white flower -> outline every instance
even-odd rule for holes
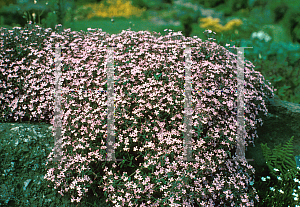
[[[274,171],[280,171],[278,169],[274,168]]]
[[[300,181],[296,178],[294,178],[294,182],[298,182]]]
[[[279,191],[279,192],[283,194],[284,193],[281,189],[277,191]]]
[[[279,180],[282,180],[282,178],[277,176],[278,181]]]
[[[266,178],[262,177],[261,178],[262,181],[266,181]]]
[[[270,187],[271,192],[272,191],[275,191],[274,187]]]
[[[254,38],[252,39],[257,38],[261,40],[264,40],[265,42],[269,42],[272,38],[266,33],[262,31],[258,31],[260,32],[256,32],[252,33],[251,38]]]
[[[265,178],[270,179],[270,177],[268,176]]]

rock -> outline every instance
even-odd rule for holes
[[[268,110],[268,114],[266,117],[262,117],[263,121],[263,125],[258,127],[257,130],[258,136],[259,138],[255,140],[255,148],[251,145],[248,146],[245,153],[246,159],[254,159],[254,161],[248,161],[255,169],[255,177],[265,176],[270,174],[264,158],[260,144],[263,143],[263,144],[267,143],[267,145],[270,149],[274,149],[278,145],[284,146],[289,140],[294,135],[293,144],[293,151],[294,149],[293,158],[300,154],[300,104],[293,103],[281,100],[275,94],[274,98],[268,99],[267,106]]]

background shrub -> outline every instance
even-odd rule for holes
[[[212,8],[224,3],[225,3],[225,0],[213,0],[209,1],[205,0],[194,0],[194,2],[195,2],[202,5],[207,8]]]
[[[192,25],[191,27],[192,18],[189,14],[185,14],[185,15],[181,17],[181,25],[182,23],[184,30],[183,28],[183,32],[184,36],[188,37],[188,35],[189,37],[192,31]]]
[[[25,18],[24,17],[24,9],[22,10],[20,6],[12,4],[8,5],[10,6],[3,6],[0,11],[0,16],[2,16],[4,21],[4,25],[10,25],[17,24],[22,27],[24,27],[25,26],[27,22]]]
[[[269,80],[276,89],[275,94],[279,96],[280,99],[287,101],[296,103],[300,103],[300,96],[299,91],[300,79],[299,81],[300,73],[299,65],[300,63],[300,44],[270,42],[267,43],[259,40],[243,40],[240,45],[243,47],[252,47],[254,48],[247,51],[246,57],[255,64],[256,70],[261,72],[267,80]]]
[[[124,17],[128,18],[134,15],[135,16],[142,16],[143,12],[147,9],[140,9],[136,7],[133,6],[130,1],[122,0],[107,0],[102,3],[98,4],[88,4],[82,7],[83,9],[82,13],[86,14],[87,12],[87,18],[90,19],[93,17],[100,17],[104,18],[109,17],[109,18],[118,17]]]
[[[4,6],[9,6],[9,4],[15,4],[16,2],[16,0],[1,0],[0,3],[0,9]]]

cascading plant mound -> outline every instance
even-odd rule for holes
[[[37,71],[44,69],[45,78],[52,85],[48,88],[40,87],[39,76],[35,76],[36,80],[28,87],[41,89],[39,94],[53,95],[49,89],[54,90],[55,84],[54,70],[55,46],[69,47],[61,53],[62,73],[62,112],[62,160],[54,162],[54,153],[49,154],[47,163],[48,173],[44,176],[49,182],[49,187],[56,188],[61,195],[70,194],[72,202],[80,202],[91,190],[95,193],[102,189],[107,197],[107,202],[116,206],[154,206],[187,205],[192,204],[200,206],[234,206],[243,205],[254,206],[259,200],[255,189],[249,185],[253,180],[254,168],[245,161],[231,161],[236,146],[237,114],[235,109],[237,82],[237,56],[225,48],[214,43],[196,38],[185,37],[180,34],[176,35],[171,31],[163,37],[158,33],[124,31],[116,35],[109,35],[99,30],[84,32],[72,32],[66,30],[58,35],[54,33],[45,39],[42,53],[48,55],[32,68]],[[255,71],[252,63],[245,60],[245,82],[244,87],[246,146],[256,138],[256,125],[263,122],[257,115],[268,113],[263,98],[273,96],[273,90],[260,73]],[[107,94],[104,88],[107,83],[106,64],[108,47],[114,47],[114,101],[115,157],[124,161],[118,162],[106,161],[107,113]],[[192,154],[195,162],[182,161],[184,150],[184,100],[185,69],[184,50],[186,46],[191,47],[192,106],[193,110],[192,119]],[[46,108],[54,109],[54,100],[49,98],[43,103],[32,103],[41,109]],[[50,123],[54,124],[53,112],[49,114]],[[82,92],[77,89],[93,90],[93,92]]]

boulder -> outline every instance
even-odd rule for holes
[[[300,104],[293,103],[281,100],[275,94],[274,98],[267,99],[267,103],[268,113],[266,117],[262,117],[263,121],[263,125],[258,127],[257,130],[258,136],[259,138],[254,141],[255,146],[249,145],[246,149],[245,155],[247,159],[254,159],[254,161],[248,161],[255,169],[255,175],[256,179],[260,179],[259,175],[260,176],[265,176],[270,175],[269,170],[266,164],[266,160],[264,158],[260,144],[263,143],[263,144],[267,143],[267,145],[270,149],[274,149],[278,145],[284,146],[289,140],[294,135],[293,144],[293,159],[300,154]]]

